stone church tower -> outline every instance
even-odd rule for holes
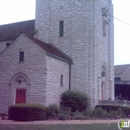
[[[99,100],[103,100],[114,99],[114,46],[113,41],[114,37],[113,32],[113,9],[112,0],[36,0],[36,11],[35,28],[37,31],[35,37],[47,43],[51,43],[61,50],[73,59],[73,63],[71,66],[71,89],[81,90],[89,94],[91,101],[91,106],[93,107],[97,104]]]

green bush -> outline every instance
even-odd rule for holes
[[[58,117],[59,120],[66,120],[67,118],[65,114],[59,114]]]
[[[90,109],[86,109],[84,112],[84,116],[87,116],[92,117],[92,110]]]
[[[74,115],[74,119],[77,120],[84,120],[85,118],[85,116],[81,114],[81,116],[79,113],[78,115]]]
[[[127,118],[126,115],[122,115],[123,120],[124,119]]]
[[[122,109],[120,108],[119,108],[115,111],[113,111],[113,110],[109,112],[108,113],[108,117],[111,118],[116,118],[119,117],[117,118],[125,117],[127,116],[123,115]]]
[[[87,116],[91,118],[107,118],[107,111],[102,109],[101,107],[91,110],[92,109],[86,109],[85,113],[84,111],[84,116]]]
[[[107,116],[107,111],[102,109],[101,107],[97,108],[95,110],[95,117],[100,118],[106,118]]]
[[[77,110],[76,111],[71,113],[73,113],[73,116],[78,115],[84,115],[84,112],[81,112]]]
[[[123,112],[121,108],[118,108],[117,111],[117,116],[123,117],[121,116],[123,116]]]
[[[122,110],[124,115],[126,115],[126,116],[130,115],[130,107],[123,106],[113,105],[97,105],[95,108],[101,107],[102,109],[107,111],[109,113],[111,111],[117,111],[120,107]]]
[[[37,104],[15,104],[17,105],[13,105],[9,107],[8,111],[8,115],[10,120],[21,121],[28,121],[41,120],[45,120],[46,118],[46,114],[47,108],[41,105]]]
[[[58,116],[58,112],[59,110],[56,104],[51,104],[48,106],[47,113],[47,118],[49,119],[53,119],[57,114]]]
[[[86,110],[86,109],[89,105],[89,100],[87,94],[85,93],[74,90],[69,90],[63,93],[61,98],[63,107],[70,107],[72,111],[77,111],[75,110],[81,111],[81,112]]]
[[[117,112],[118,111],[113,111],[113,110],[109,112],[108,115],[109,118],[116,118],[117,115],[118,117]]]

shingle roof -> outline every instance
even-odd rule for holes
[[[123,74],[130,68],[130,64],[125,64],[127,65],[116,65],[114,68],[115,77],[119,77]]]
[[[36,33],[35,26],[35,20],[28,20],[30,21],[26,21],[15,23],[3,25],[0,25],[0,41],[14,40],[22,33],[26,34],[26,36],[36,43],[39,46],[43,49],[49,54],[51,54],[51,56],[56,56],[54,57],[60,58],[66,60],[70,62],[72,62],[71,58],[57,48],[52,44],[49,44],[41,41],[33,37],[32,36]]]
[[[44,50],[49,54],[53,54],[50,56],[54,56],[58,58],[58,57],[67,61],[71,62],[72,64],[72,59],[63,52],[56,47],[52,44],[46,43],[37,39],[26,34],[27,37],[29,38]]]
[[[34,35],[35,31],[36,33],[35,26],[35,20],[28,20],[30,21],[26,21],[14,23],[4,25],[0,25],[0,41],[11,40],[13,40],[17,38],[21,33],[26,33],[30,35]]]

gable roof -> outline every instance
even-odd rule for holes
[[[63,52],[56,47],[52,44],[46,43],[35,38],[30,36],[27,34],[25,34],[26,36],[34,42],[40,47],[47,52],[47,54],[54,57],[68,62],[72,63],[72,59]]]
[[[35,20],[31,20],[27,21],[19,22],[15,23],[3,25],[0,25],[0,41],[14,40],[22,33],[23,33],[34,42],[44,50],[48,53],[47,54],[56,58],[58,58],[62,60],[64,60],[68,62],[71,62],[72,64],[72,59],[56,47],[52,44],[49,44],[41,41],[33,37],[32,36],[36,33],[35,26]]]
[[[114,68],[115,77],[120,77],[130,68],[130,64],[125,64],[127,65],[116,65]]]
[[[26,21],[14,23],[4,25],[0,25],[0,41],[14,40],[22,33],[26,33],[33,36],[35,33],[36,32],[35,27],[35,20],[28,20],[30,21]]]

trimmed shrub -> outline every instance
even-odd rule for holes
[[[66,120],[67,118],[65,114],[59,114],[58,117],[59,120]]]
[[[89,105],[89,100],[87,94],[85,93],[74,90],[69,90],[65,92],[64,92],[61,97],[63,107],[70,107],[72,111],[77,111],[75,110],[81,111],[81,112],[86,110],[86,109]]]
[[[28,121],[41,120],[45,120],[46,118],[46,114],[47,108],[41,105],[37,104],[15,104],[17,105],[13,105],[9,107],[8,111],[8,115],[10,120],[21,121]]]
[[[83,112],[79,112],[77,109],[76,111],[71,113],[73,113],[73,116],[78,115],[83,115],[84,117],[84,113]]]
[[[85,116],[81,114],[81,116],[79,113],[78,115],[74,115],[74,119],[77,120],[84,120],[85,118]]]
[[[56,104],[51,104],[48,106],[47,113],[47,118],[49,119],[51,119],[56,118],[54,117],[59,114],[58,113],[59,110]]]
[[[111,111],[117,111],[120,107],[122,110],[123,114],[127,116],[130,115],[130,107],[123,106],[113,105],[98,105],[94,108],[99,108],[100,107],[104,110],[105,110],[109,113]]]

